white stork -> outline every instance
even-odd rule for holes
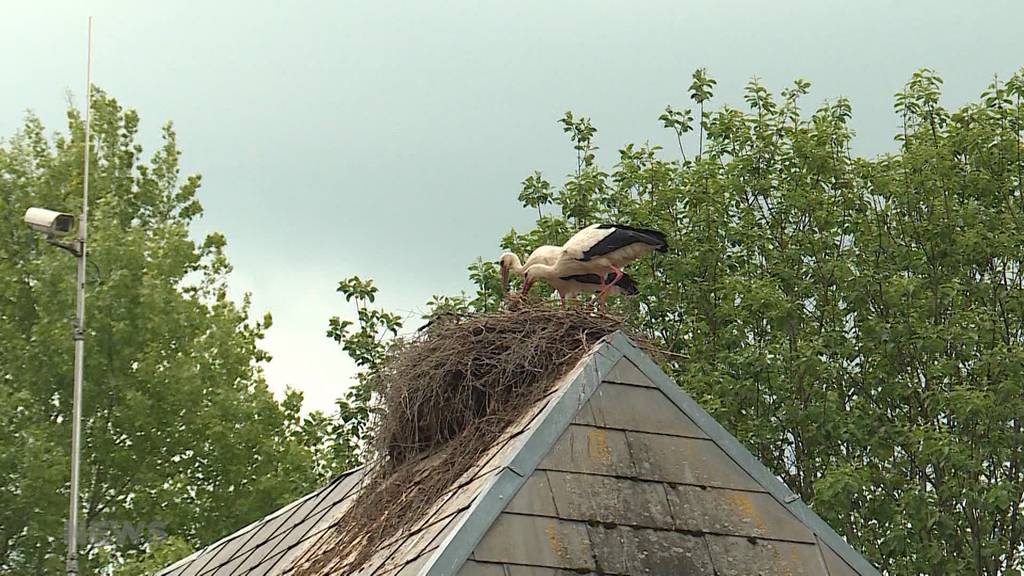
[[[552,264],[562,255],[563,247],[559,246],[543,245],[534,250],[527,259],[526,263],[522,264],[518,256],[510,252],[504,253],[499,260],[500,264],[502,284],[505,292],[509,292],[509,272],[521,275],[525,269],[537,263]],[[599,293],[607,282],[603,283],[597,274],[577,274],[563,277],[550,278],[549,283],[559,294],[563,307],[567,299],[571,299],[580,294],[590,294]],[[632,279],[626,274],[612,287],[608,287],[611,293],[626,295],[634,295],[638,293],[638,289]]]
[[[610,286],[616,285],[624,275],[622,268],[638,258],[655,251],[667,252],[667,241],[664,234],[656,230],[638,228],[617,224],[594,224],[578,232],[563,245],[561,252],[553,263],[537,262],[525,267],[523,271],[524,280],[523,293],[527,292],[538,277],[550,283],[569,277],[593,274],[600,283],[599,298],[602,302]],[[606,276],[610,271],[614,276],[607,282]]]
[[[531,265],[538,263],[553,264],[561,254],[562,246],[542,245],[534,250],[528,257],[525,264],[522,263],[517,255],[511,252],[507,252],[502,255],[499,260],[502,285],[505,292],[509,290],[510,272],[522,276],[524,270]]]

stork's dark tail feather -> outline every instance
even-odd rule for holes
[[[598,225],[598,229],[617,228],[623,230],[627,230],[645,238],[645,243],[649,244],[656,247],[656,251],[661,252],[667,252],[668,246],[667,236],[659,230],[635,227],[627,225],[615,223]]]
[[[632,278],[627,274],[624,273],[615,285],[623,290],[626,295],[635,295],[639,293],[639,290]],[[605,282],[610,282],[614,278],[614,274],[609,274]]]
[[[560,278],[563,280],[574,281],[595,286],[601,285],[600,278],[597,274],[583,274],[564,276]],[[634,281],[629,275],[624,273],[615,285],[623,290],[626,295],[634,295],[640,293]],[[610,284],[614,278],[614,273],[608,273],[605,278],[605,284]]]
[[[660,252],[666,252],[668,245],[666,235],[658,230],[637,228],[618,224],[600,224],[596,229],[610,229],[609,233],[583,253],[577,260],[582,261],[587,261],[597,257],[609,254],[626,246],[637,244],[645,244]]]

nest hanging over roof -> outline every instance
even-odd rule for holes
[[[297,560],[299,574],[308,576],[353,571],[367,561],[387,541],[421,519],[443,492],[462,476],[492,447],[499,436],[543,396],[552,382],[573,366],[599,339],[623,327],[621,318],[575,309],[555,309],[545,304],[528,304],[462,318],[452,317],[437,321],[411,339],[396,345],[374,387],[382,413],[373,423],[373,456],[357,499],[333,527],[327,545]]]

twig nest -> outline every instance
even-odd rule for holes
[[[461,318],[456,322],[437,323],[394,347],[379,378],[373,383],[380,415],[372,424],[374,454],[359,495],[334,528],[332,545],[318,547],[323,551],[318,558],[303,558],[297,574],[311,575],[353,571],[366,562],[379,546],[415,523],[454,482],[464,475],[496,441],[503,431],[541,398],[555,380],[568,369],[601,338],[622,327],[622,319],[575,309],[564,310],[513,296],[506,309]]]

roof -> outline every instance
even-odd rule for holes
[[[367,563],[354,567],[341,558],[322,573],[394,576],[521,576],[570,572],[613,574],[802,574],[828,576],[875,576],[880,573],[721,426],[622,333],[615,333],[596,345],[570,372],[552,384],[548,394],[503,434],[493,448],[436,502],[425,517],[380,547]],[[166,576],[298,574],[314,558],[335,551],[332,529],[359,489],[362,469],[340,476],[314,493],[159,572]]]
[[[161,576],[180,576],[240,574],[276,574],[308,540],[316,535],[317,529],[326,520],[337,517],[351,502],[364,469],[358,468],[333,478],[328,484],[267,516],[167,567],[157,573]]]

